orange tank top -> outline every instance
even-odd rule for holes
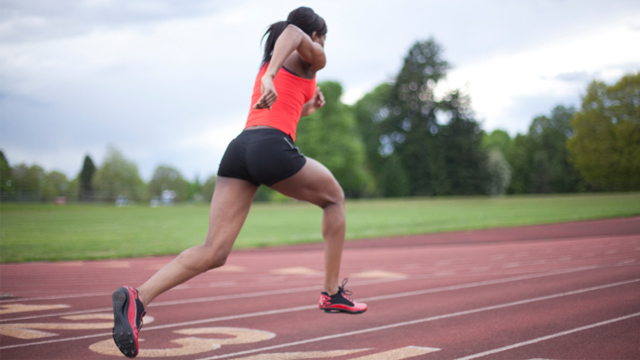
[[[295,75],[283,68],[276,74],[273,81],[278,97],[271,109],[253,109],[252,105],[257,102],[261,95],[261,80],[266,71],[269,64],[267,63],[260,70],[255,80],[251,102],[251,106],[247,121],[245,128],[258,125],[264,125],[276,128],[291,136],[295,142],[297,124],[300,118],[304,104],[312,99],[315,93],[316,87],[316,79],[305,79]]]

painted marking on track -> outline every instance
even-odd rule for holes
[[[476,354],[471,355],[464,357],[456,359],[458,360],[469,360],[489,355],[536,343],[544,341],[558,337],[593,328],[628,319],[638,316],[640,316],[640,312],[608,320],[589,325],[584,326],[542,337],[538,338],[491,350]]]
[[[15,304],[10,304],[6,305],[0,305],[0,315],[14,313],[18,313],[40,311],[52,310],[55,309],[68,308],[71,306],[62,304],[50,305],[37,305]]]
[[[96,320],[108,320],[108,322],[78,323],[28,323],[0,324],[0,335],[23,339],[37,339],[47,337],[59,336],[58,334],[39,330],[85,330],[108,329],[113,327],[113,313],[107,314],[90,314],[66,316],[60,318],[73,321]],[[145,316],[144,320],[145,324],[151,324],[155,319],[151,316]]]
[[[436,348],[409,346],[404,348],[396,349],[384,352],[361,357],[356,358],[350,360],[399,360],[406,359],[427,354],[433,352],[441,350],[437,348]]]
[[[359,352],[367,351],[372,349],[359,349],[355,350],[342,350],[326,351],[304,352],[275,353],[269,354],[262,354],[232,359],[235,360],[293,360],[306,359],[329,358],[349,355]],[[441,349],[434,348],[411,346],[401,348],[350,359],[351,360],[401,360],[424,355]]]
[[[405,274],[394,272],[379,270],[375,270],[371,271],[363,272],[351,274],[349,277],[354,278],[405,278],[408,276]]]
[[[70,262],[67,262],[55,263],[52,265],[59,266],[73,266],[71,267],[83,266],[85,263],[82,261],[74,261]]]
[[[385,330],[393,328],[408,326],[449,318],[467,315],[487,311],[494,310],[541,301],[593,291],[639,282],[640,278],[631,280],[582,289],[560,293],[517,301],[462,311],[425,318],[381,326],[325,336],[299,341],[277,345],[218,356],[203,358],[198,360],[211,360],[248,354],[301,345],[338,338],[342,339],[349,336],[362,334]]]
[[[220,334],[230,336],[234,338],[218,339],[190,337],[176,339],[170,341],[183,346],[178,348],[160,349],[141,349],[137,357],[169,357],[193,355],[218,349],[223,345],[242,344],[253,343],[268,340],[274,338],[277,334],[270,332],[250,329],[221,327],[189,329],[174,331],[174,333],[189,335],[214,334]],[[92,344],[89,349],[97,353],[104,355],[108,355],[121,356],[121,352],[116,346],[112,338]]]
[[[373,301],[428,294],[491,285],[496,285],[516,281],[571,273],[604,268],[612,266],[586,266],[584,267],[567,269],[540,274],[527,275],[523,275],[507,278],[470,283],[416,291],[396,294],[378,296],[360,299],[362,301]],[[241,314],[223,317],[212,318],[193,321],[176,323],[149,327],[145,327],[145,331],[187,326],[221,321],[232,320],[300,311],[317,309],[317,305],[310,305],[283,309]],[[111,333],[101,333],[82,336],[20,344],[0,346],[0,350],[12,348],[34,346],[53,343],[82,340],[92,338],[107,336],[111,336]],[[640,278],[623,283],[617,283],[610,285],[605,285],[604,287],[616,286],[629,283],[640,281]],[[558,296],[571,295],[574,293],[562,293]],[[599,290],[599,288],[591,288],[583,291]],[[100,310],[102,311],[111,310],[111,309]]]
[[[356,350],[340,350],[326,351],[304,352],[277,353],[269,354],[262,354],[246,357],[233,359],[235,360],[290,360],[307,359],[330,358],[349,355],[351,354],[368,350],[369,349],[358,349]]]
[[[238,265],[224,265],[224,266],[211,270],[214,272],[245,272],[246,270],[246,268]]]
[[[520,262],[514,262],[512,263],[508,263],[503,265],[502,267],[505,268],[511,268],[518,267],[520,266]]]
[[[128,261],[108,261],[106,262],[95,263],[98,267],[113,268],[130,268],[130,262]]]
[[[304,267],[289,267],[291,268],[274,269],[270,271],[270,273],[280,275],[322,275],[322,272],[308,268]]]

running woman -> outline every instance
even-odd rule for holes
[[[323,95],[315,80],[316,73],[325,67],[326,61],[324,50],[327,28],[324,20],[308,7],[301,7],[290,12],[287,20],[272,24],[263,36],[267,36],[261,68],[255,81],[248,118],[244,131],[230,143],[221,161],[210,209],[209,229],[204,243],[184,251],[137,289],[125,285],[112,294],[114,317],[113,339],[124,356],[132,358],[138,355],[138,335],[146,307],[160,294],[206,271],[223,266],[247,216],[258,187],[263,184],[287,196],[312,203],[323,209],[322,230],[325,245],[324,256],[325,269],[324,288],[320,295],[319,308],[327,312],[364,313],[368,305],[351,300],[345,282],[338,284],[345,232],[344,194],[339,184],[329,170],[316,160],[303,156],[294,144],[297,124],[300,118],[311,114],[326,104]]]

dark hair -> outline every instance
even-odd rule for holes
[[[289,24],[295,25],[308,35],[311,36],[314,31],[320,36],[327,34],[327,27],[323,18],[318,15],[309,7],[300,7],[290,12],[286,21],[280,21],[270,25],[263,36],[262,39],[267,36],[264,53],[261,65],[265,64],[271,60],[276,41],[281,34]]]

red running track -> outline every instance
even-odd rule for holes
[[[322,245],[307,245],[263,250],[235,251],[225,267],[201,275],[159,297],[150,307],[141,336],[141,356],[171,359],[318,359],[357,360],[389,359],[640,359],[640,217],[630,218],[348,242],[344,253],[342,274],[347,277],[356,299],[369,303],[369,311],[361,315],[325,314],[317,309],[323,267]],[[172,257],[158,257],[104,261],[10,264],[0,265],[0,359],[107,359],[120,356],[111,339],[112,320],[110,294],[121,285],[139,285]]]

